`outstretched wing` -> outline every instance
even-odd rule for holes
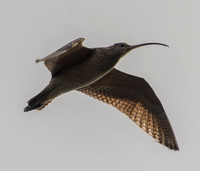
[[[47,56],[41,59],[37,59],[36,62],[37,63],[43,60],[45,65],[51,73],[54,78],[58,73],[64,69],[66,69],[84,60],[89,57],[92,52],[92,50],[88,48],[82,46],[82,42],[86,39],[82,38],[79,38],[71,42],[60,48],[54,52]]]
[[[94,83],[88,86],[82,88],[77,90],[79,91],[93,97],[110,105],[111,105],[119,110],[124,113],[140,127],[150,135],[158,142],[168,147],[169,149],[178,150],[178,145],[176,139],[169,121],[163,108],[159,100],[154,92],[147,82],[143,79],[138,77],[132,76],[114,69],[102,78]]]

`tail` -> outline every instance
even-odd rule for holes
[[[48,96],[51,92],[51,90],[47,90],[46,87],[44,90],[34,97],[28,101],[28,105],[25,109],[24,107],[24,112],[28,112],[28,111],[36,109],[39,110],[43,109],[44,107],[50,103],[53,99],[54,98],[49,99]]]

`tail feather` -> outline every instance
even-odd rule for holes
[[[28,111],[36,109],[40,110],[42,109],[52,101],[52,99],[49,99],[47,98],[50,93],[51,92],[45,89],[44,90],[34,97],[28,101],[28,106],[24,108],[24,112],[28,112]]]

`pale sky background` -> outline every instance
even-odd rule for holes
[[[0,93],[0,170],[5,171],[77,171],[131,171],[135,170],[156,171],[200,171],[200,112],[199,108],[200,96],[200,57],[199,53],[200,33],[200,2],[196,0],[105,0],[98,1],[92,0],[79,1],[71,0],[36,0],[32,1],[24,0],[1,0],[0,5],[0,54],[1,58],[0,67],[1,88]],[[26,102],[44,88],[50,79],[50,74],[43,64],[35,65],[35,59],[43,57],[69,42],[80,37],[86,38],[84,45],[90,47],[97,47],[108,46],[118,42],[126,42],[130,44],[135,44],[149,42],[159,42],[168,44],[170,48],[155,46],[144,47],[131,52],[118,63],[117,68],[127,73],[145,78],[153,88],[163,105],[170,120],[179,145],[180,151],[174,152],[157,143],[134,123],[123,114],[114,108],[75,91],[62,95],[51,103],[48,107],[41,111],[32,111],[28,113],[23,112]]]

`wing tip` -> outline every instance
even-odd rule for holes
[[[78,43],[77,44],[81,43],[86,39],[82,37],[80,38],[78,38],[74,40],[71,42],[69,43],[76,43],[74,44]]]
[[[178,151],[179,151],[179,146],[178,145],[175,137],[174,137],[171,139],[167,138],[167,141],[161,141],[163,140],[160,141],[156,139],[155,140],[159,143],[171,150]]]
[[[173,148],[172,149],[176,151],[179,151],[179,147],[177,142],[175,138],[174,139]]]
[[[171,145],[167,146],[170,150],[179,151],[179,149],[178,144],[169,144]]]
[[[76,39],[80,41],[81,41],[81,42],[85,40],[86,39],[82,37],[80,38]]]
[[[44,60],[40,59],[36,59],[35,62],[38,63]]]
[[[86,39],[84,38],[79,38],[73,41],[78,43],[76,44],[82,44],[82,42]]]

